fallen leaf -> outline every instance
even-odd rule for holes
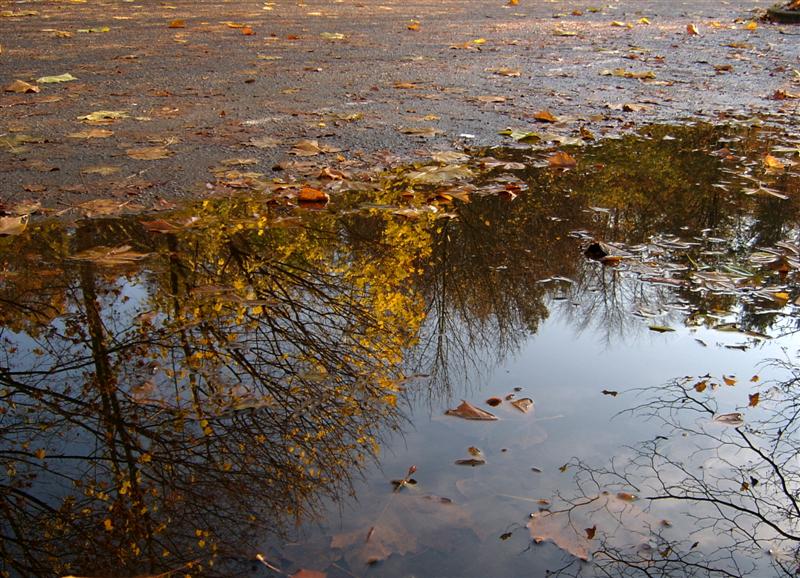
[[[553,114],[546,110],[542,110],[534,113],[533,118],[538,121],[542,122],[553,123],[558,122],[558,118],[553,115]]]
[[[591,540],[595,537],[596,531],[596,525],[590,528],[586,528],[585,530],[587,539]]]
[[[40,84],[55,83],[60,83],[73,81],[78,79],[69,73],[65,73],[60,75],[54,76],[48,76],[37,78],[36,82]]]
[[[317,140],[301,140],[293,146],[289,153],[298,156],[315,156],[322,153],[327,153],[340,152],[342,149],[326,145],[320,145]]]
[[[758,28],[758,24],[754,21],[749,21],[744,27],[745,29],[750,31],[754,31]]]
[[[420,28],[420,23],[417,21],[412,21],[407,25],[407,29],[413,31],[418,31]]]
[[[431,158],[437,162],[448,164],[463,162],[471,158],[467,154],[455,151],[439,151],[431,153]]]
[[[502,96],[484,95],[486,96],[479,96],[475,99],[480,102],[487,103],[501,103],[506,102],[507,98]]]
[[[321,32],[320,35],[323,39],[333,41],[338,40],[342,40],[346,39],[346,35],[342,33]]]
[[[694,389],[699,393],[702,393],[707,387],[707,382],[706,380],[702,380],[694,385]]]
[[[328,573],[311,570],[305,569],[300,569],[299,571],[291,575],[290,578],[326,578],[327,574]]]
[[[141,225],[149,232],[164,233],[174,233],[181,230],[181,228],[163,219],[157,219],[152,221],[140,221]]]
[[[103,176],[107,176],[119,172],[122,168],[118,166],[102,165],[99,166],[93,166],[82,168],[80,172],[83,174],[95,174]]]
[[[686,28],[687,33],[690,35],[699,35],[699,33],[698,29],[695,24],[691,23],[689,23]]]
[[[763,159],[763,163],[766,168],[776,170],[781,170],[785,169],[785,164],[775,157],[769,154],[766,154]]]
[[[241,28],[241,34],[246,36],[253,35],[255,34],[254,30],[249,26],[245,26]]]
[[[522,398],[518,400],[511,401],[511,405],[519,410],[524,413],[526,413],[531,410],[534,406],[534,401],[530,398]]]
[[[719,414],[714,416],[713,421],[719,423],[730,426],[737,427],[744,425],[744,417],[742,413],[738,412],[734,412],[730,413],[724,414]]]
[[[632,71],[621,68],[617,68],[615,69],[605,69],[600,72],[600,75],[605,76],[611,76],[623,78],[636,79],[644,80],[645,79],[653,79],[657,77],[653,71]]]
[[[460,459],[453,462],[457,465],[461,465],[475,467],[485,465],[486,461],[480,458],[468,458],[466,459]]]
[[[497,75],[509,77],[521,77],[521,72],[520,70],[508,67],[499,67],[497,68],[491,68],[487,69],[487,71]]]
[[[29,219],[29,215],[23,215],[19,216],[6,216],[0,217],[0,236],[14,236],[19,235],[24,232],[27,227]]]
[[[176,29],[179,28],[185,28],[186,24],[184,19],[174,19],[168,24],[168,28]]]
[[[494,407],[499,406],[502,402],[501,398],[496,397],[492,397],[486,400],[486,404],[492,407]]]
[[[83,116],[77,117],[78,119],[89,123],[102,124],[109,124],[115,120],[127,118],[129,114],[125,111],[99,110]]]
[[[130,246],[113,247],[99,246],[75,254],[68,258],[73,260],[88,261],[105,266],[115,266],[128,265],[141,260],[149,256],[149,253],[134,252]]]
[[[613,396],[611,397],[616,397],[619,393],[618,391],[608,390],[603,389],[601,393],[604,395]]]
[[[95,199],[97,200],[88,201],[78,205],[77,207],[85,216],[90,218],[100,216],[107,216],[120,214],[130,203],[128,201],[122,202],[111,199]]]
[[[576,159],[567,153],[562,151],[557,151],[548,158],[548,166],[552,168],[572,168],[576,167],[577,163]]]
[[[174,153],[165,147],[161,146],[154,146],[150,147],[144,147],[126,150],[126,154],[131,158],[139,160],[156,160],[168,158],[174,154]]]
[[[329,195],[323,191],[309,187],[302,187],[296,196],[299,203],[327,203],[329,200]]]
[[[565,527],[564,516],[546,511],[533,513],[527,526],[530,530],[533,541],[538,544],[550,540],[563,550],[584,561],[589,561],[589,543],[585,537]]]
[[[737,381],[735,377],[733,376],[723,376],[723,380],[726,385],[731,386],[735,385]]]
[[[626,492],[618,492],[615,496],[622,501],[631,502],[638,500],[638,498],[636,495]]]
[[[760,394],[758,393],[754,393],[756,394],[749,394],[749,400],[748,407],[754,407],[758,405],[760,398]]]
[[[37,93],[40,91],[39,87],[29,83],[19,80],[15,80],[9,84],[5,86],[4,91],[8,92],[21,93]]]
[[[430,138],[442,133],[442,131],[438,129],[431,127],[401,127],[398,129],[401,133],[406,134],[420,136]]]
[[[115,134],[111,130],[95,128],[96,129],[91,129],[68,134],[69,139],[70,138],[88,139],[93,138],[107,138]]]
[[[497,420],[498,418],[492,414],[482,409],[476,407],[463,400],[462,402],[457,408],[446,410],[445,414],[471,420]]]
[[[673,332],[675,331],[675,329],[667,326],[653,325],[652,325],[647,328],[651,331],[658,332],[658,333]]]
[[[253,137],[248,141],[248,145],[254,147],[261,149],[272,148],[276,147],[280,143],[277,139],[267,136],[261,137]]]

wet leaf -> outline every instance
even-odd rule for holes
[[[328,573],[305,569],[300,569],[299,571],[291,575],[291,578],[326,578],[327,574]]]
[[[161,146],[154,146],[150,147],[144,147],[126,150],[126,154],[131,158],[138,160],[156,160],[165,159],[173,155],[174,153],[165,147]]]
[[[749,381],[754,383],[759,381],[760,379],[761,378],[757,375],[753,375]]]
[[[180,231],[182,228],[162,219],[157,219],[152,221],[141,221],[141,225],[149,232],[164,233],[174,233]]]
[[[653,79],[657,77],[653,71],[632,71],[621,68],[617,68],[615,69],[606,69],[600,72],[600,75],[605,76],[612,76],[631,79]]]
[[[490,68],[486,71],[498,75],[508,77],[521,77],[521,70],[508,67],[499,67],[497,68]]]
[[[499,406],[502,402],[501,398],[496,397],[492,397],[488,399],[487,398],[486,402],[488,406],[494,407]]]
[[[474,446],[470,446],[467,451],[471,454],[469,455],[477,456],[482,455],[482,453],[480,449]]]
[[[605,389],[600,392],[604,395],[615,397],[617,396],[619,392],[617,391],[609,390],[605,390]]]
[[[320,145],[317,140],[301,140],[292,147],[290,154],[303,157],[314,156],[325,153],[341,152],[341,149],[332,146],[324,145]]]
[[[81,169],[81,174],[97,174],[103,176],[108,176],[116,173],[120,171],[121,167],[117,166],[105,165],[100,166],[86,167]]]
[[[548,165],[552,168],[573,168],[578,165],[576,159],[567,153],[562,151],[557,151],[548,158]]]
[[[139,261],[149,256],[149,253],[142,253],[134,251],[127,245],[117,247],[113,247],[99,246],[76,253],[69,258],[73,260],[89,261],[102,266],[116,266],[129,265]]]
[[[635,496],[637,495],[626,492],[619,492],[616,494],[616,498],[623,501],[628,502],[632,502],[638,500],[638,496]]]
[[[499,539],[503,541],[507,540],[512,537],[513,533],[511,532],[507,532],[502,534],[499,536]]]
[[[399,127],[398,129],[401,133],[406,134],[420,136],[430,138],[442,133],[442,131],[433,127]]]
[[[542,110],[534,113],[533,118],[538,121],[542,122],[553,123],[558,122],[558,118],[556,117],[550,112],[546,110]]]
[[[785,164],[775,157],[769,154],[766,154],[763,159],[763,163],[766,168],[776,170],[781,170],[785,169]]]
[[[300,189],[297,196],[298,203],[327,203],[330,198],[328,194],[323,191],[306,186]]]
[[[596,532],[596,525],[590,528],[586,528],[585,530],[587,539],[590,540],[594,539]]]
[[[686,28],[687,33],[690,35],[699,35],[699,33],[698,29],[695,24],[691,23],[689,23]]]
[[[185,28],[186,24],[184,19],[174,19],[168,24],[168,28],[176,29],[179,28]]]
[[[550,540],[563,550],[583,561],[589,561],[589,544],[587,539],[570,528],[565,522],[564,515],[544,511],[532,514],[531,519],[527,526],[530,530],[533,541],[538,544]]]
[[[29,83],[19,80],[15,80],[4,87],[4,92],[12,92],[21,94],[24,93],[37,93],[40,91],[39,87]]]
[[[0,236],[16,236],[22,234],[27,227],[29,219],[29,215],[22,215],[20,216],[4,216],[0,217]]]
[[[96,129],[91,129],[68,134],[68,138],[88,139],[95,138],[107,138],[115,134],[111,130],[95,128]]]
[[[464,459],[460,459],[453,462],[457,465],[461,465],[474,467],[483,465],[487,464],[485,460],[480,458],[468,458]]]
[[[467,161],[470,157],[465,153],[453,151],[439,151],[431,154],[431,158],[437,162],[445,164],[452,164]]]
[[[248,141],[248,145],[254,147],[261,149],[274,148],[280,143],[277,139],[267,136],[262,137],[253,137]]]
[[[667,326],[653,325],[652,325],[647,328],[651,331],[662,333],[675,331],[675,329]]]
[[[103,124],[109,124],[116,120],[127,118],[129,117],[127,111],[112,110],[99,110],[86,115],[77,117],[78,119],[88,123]]]
[[[530,398],[526,398],[528,397],[515,400],[510,402],[512,406],[513,406],[523,413],[526,413],[531,410],[534,406],[534,401]]]
[[[731,413],[723,414],[719,414],[714,416],[713,421],[722,424],[737,427],[744,425],[744,417],[742,413],[738,412],[733,412]]]
[[[707,382],[706,380],[702,380],[694,385],[694,389],[699,393],[701,393],[706,390],[707,386]]]
[[[68,72],[63,74],[54,76],[46,76],[38,78],[36,82],[40,84],[57,83],[70,82],[78,79]]]
[[[748,407],[755,407],[758,405],[760,398],[760,394],[758,393],[754,393],[756,394],[749,394],[749,400]]]
[[[457,408],[446,410],[445,414],[471,420],[497,420],[497,417],[490,413],[482,409],[476,407],[463,400],[462,402]]]
[[[130,203],[111,199],[98,199],[86,202],[76,206],[85,216],[90,218],[94,217],[116,215],[121,213]]]
[[[726,385],[731,386],[735,385],[737,381],[735,377],[736,376],[724,376],[723,374],[723,380]]]

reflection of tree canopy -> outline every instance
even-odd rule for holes
[[[394,421],[399,361],[421,318],[416,299],[406,288],[419,252],[404,236],[411,232],[385,221],[375,244],[344,246],[336,243],[338,220],[325,215],[280,229],[277,221],[245,218],[253,207],[221,203],[201,213],[200,228],[150,238],[132,221],[100,221],[78,224],[71,252],[123,240],[154,253],[143,272],[125,274],[84,261],[74,264],[63,260],[68,244],[64,229],[12,247],[5,255],[8,274],[2,288],[3,317],[16,321],[3,330],[4,356],[0,385],[3,478],[0,495],[3,565],[11,572],[33,575],[71,572],[113,574],[204,566],[255,555],[247,539],[266,528],[281,533],[290,521],[309,515],[322,494],[336,497],[366,457],[375,451],[379,430]],[[64,278],[25,272],[37,260],[42,268],[63,268]],[[224,212],[225,226],[214,216]]]
[[[629,412],[663,424],[663,434],[630,448],[605,468],[576,460],[578,494],[554,508],[551,520],[560,519],[560,527],[551,537],[569,548],[577,542],[584,542],[592,558],[591,569],[569,562],[561,571],[566,575],[639,576],[736,576],[795,575],[800,564],[800,471],[797,460],[800,449],[800,406],[795,395],[800,376],[797,367],[786,365],[792,376],[785,381],[746,396],[707,376],[676,380],[659,389],[640,392],[646,399]],[[614,510],[596,497],[617,495],[629,502]],[[729,412],[731,397],[746,398],[738,412]],[[591,541],[582,535],[584,527],[593,526],[597,530]]]

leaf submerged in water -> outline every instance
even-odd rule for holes
[[[476,420],[497,420],[498,418],[489,412],[476,407],[462,399],[462,403],[457,408],[446,410],[445,415],[451,415],[465,419]]]

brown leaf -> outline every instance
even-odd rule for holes
[[[499,103],[506,102],[507,98],[502,96],[483,95],[485,96],[479,96],[475,99],[480,102],[487,103]]]
[[[687,25],[686,29],[688,34],[691,35],[699,35],[699,33],[698,29],[695,24],[691,23]]]
[[[735,385],[737,381],[735,377],[736,376],[724,376],[723,374],[723,380],[726,385],[731,386]]]
[[[754,407],[758,405],[760,397],[760,393],[757,393],[753,394],[749,394],[749,402],[748,407]]]
[[[601,393],[604,395],[608,395],[614,397],[616,397],[617,396],[619,392],[611,390],[607,390],[603,389]]]
[[[19,235],[24,232],[27,227],[29,216],[27,215],[23,215],[19,216],[6,216],[0,217],[0,236],[14,236]]]
[[[38,93],[40,90],[38,86],[20,80],[16,80],[5,86],[4,90],[7,92],[22,93]]]
[[[462,402],[457,408],[446,410],[445,414],[471,420],[497,420],[497,417],[490,413],[482,409],[476,407],[463,400]]]
[[[499,406],[502,402],[501,398],[496,397],[492,397],[486,400],[487,405],[489,405],[493,407]]]
[[[165,147],[161,146],[154,146],[150,147],[144,147],[126,150],[126,154],[131,158],[139,160],[156,160],[168,158],[174,154],[174,153]]]
[[[174,19],[169,23],[168,28],[185,28],[186,24],[185,25],[185,20],[181,19]]]
[[[249,26],[245,26],[241,28],[241,34],[249,36],[250,35],[254,35],[255,33],[253,29]]]
[[[632,502],[638,500],[638,498],[636,495],[626,492],[619,492],[616,494],[616,498],[623,501],[628,502]]]
[[[776,170],[781,170],[785,169],[785,164],[775,157],[769,154],[766,154],[763,159],[763,163],[766,168]]]
[[[733,412],[731,413],[723,414],[719,414],[714,416],[713,421],[725,425],[729,425],[734,427],[738,427],[744,425],[744,417],[742,413],[738,412]]]
[[[558,118],[553,115],[553,114],[546,110],[542,110],[534,113],[533,118],[538,121],[542,122],[553,123],[558,122]]]
[[[586,528],[585,530],[587,539],[591,541],[594,537],[596,533],[596,525],[595,525],[590,528]]]
[[[129,205],[129,202],[122,202],[111,199],[98,199],[96,200],[88,201],[77,206],[77,207],[86,217],[90,217],[115,215],[121,213],[125,207]]]
[[[404,134],[420,136],[428,138],[433,137],[441,133],[442,131],[433,127],[399,127],[399,131]]]
[[[694,389],[699,393],[701,393],[706,389],[707,385],[707,380],[702,380],[694,385]]]
[[[548,165],[552,168],[574,168],[577,164],[576,159],[567,153],[562,151],[557,151],[548,158]]]
[[[166,233],[173,233],[181,230],[181,228],[163,219],[157,219],[152,221],[140,221],[141,225],[149,232]]]
[[[564,516],[546,511],[533,513],[527,526],[530,530],[533,541],[538,544],[549,540],[556,544],[561,549],[584,561],[589,561],[589,544],[587,539],[570,528],[565,527]]]
[[[531,398],[522,398],[518,400],[511,401],[511,405],[519,410],[524,413],[526,413],[531,410],[534,406],[534,402]]]
[[[474,467],[478,466],[485,465],[486,461],[480,458],[469,458],[465,459],[460,459],[453,462],[457,465],[461,465]]]
[[[320,145],[317,140],[301,140],[293,146],[293,147],[289,153],[297,156],[315,156],[322,153],[329,153],[342,151],[341,149],[325,145]]]
[[[498,68],[491,68],[486,70],[490,72],[497,75],[509,77],[521,77],[521,70],[515,69],[508,67],[500,67]]]

